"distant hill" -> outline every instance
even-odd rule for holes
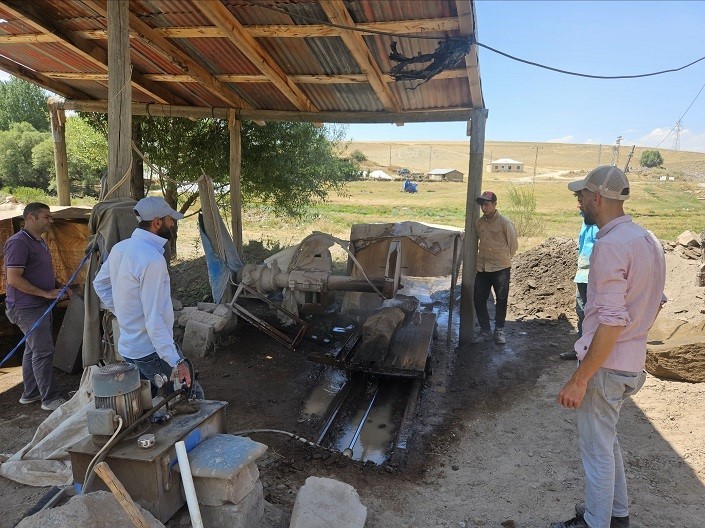
[[[407,168],[413,172],[427,173],[429,169],[446,168],[456,169],[467,175],[469,160],[469,140],[464,142],[351,142],[347,147],[348,154],[358,149],[369,159],[364,165],[371,170],[381,168],[388,172],[403,168]],[[537,174],[558,171],[587,171],[600,164],[610,164],[612,159],[612,145],[604,145],[551,143],[506,142],[487,141],[485,145],[483,168],[491,159],[508,158],[523,162],[525,166],[525,173],[533,173],[535,164]],[[664,168],[670,173],[681,174],[688,178],[705,180],[705,153],[677,151],[658,148],[664,160]],[[632,146],[623,144],[619,151],[617,166],[623,169]],[[636,147],[630,163],[630,170],[635,171],[639,169],[639,160],[643,151],[650,148]]]

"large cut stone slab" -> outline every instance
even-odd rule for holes
[[[367,508],[361,504],[357,491],[351,486],[342,482],[327,478],[309,477],[297,496],[292,513],[290,528],[363,528],[366,520]]]
[[[181,326],[187,326],[188,321],[196,321],[211,326],[215,332],[221,331],[228,321],[228,320],[220,316],[202,311],[198,310],[185,313],[180,316],[178,321]]]
[[[267,446],[244,437],[226,434],[217,434],[195,447],[189,454],[189,461],[199,503],[212,506],[216,506],[228,503],[237,504],[255,488],[259,477],[259,470],[254,462],[266,451]],[[177,463],[175,470],[180,471]]]
[[[265,503],[262,483],[258,481],[255,489],[248,494],[244,499],[237,504],[227,504],[219,506],[200,505],[200,510],[204,526],[210,528],[259,528],[264,512]]]

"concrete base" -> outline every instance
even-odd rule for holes
[[[367,512],[367,508],[361,504],[357,491],[351,486],[342,482],[327,478],[309,477],[297,496],[292,513],[290,528],[364,528]]]

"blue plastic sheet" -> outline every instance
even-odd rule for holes
[[[244,265],[222,219],[218,215],[217,220],[221,231],[221,235],[225,257],[225,261],[214,252],[212,244],[205,232],[204,227],[202,214],[199,213],[198,218],[200,234],[204,250],[211,289],[214,303],[221,303],[232,276],[236,274]]]

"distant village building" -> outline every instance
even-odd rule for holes
[[[519,161],[514,160],[507,158],[501,158],[490,162],[487,165],[487,172],[524,172],[524,163]]]
[[[442,181],[463,182],[463,178],[464,174],[457,170],[453,169],[434,169],[427,173],[427,181]]]

